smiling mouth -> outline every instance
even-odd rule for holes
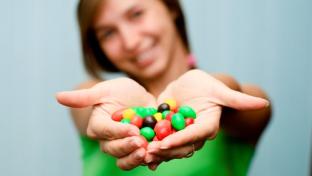
[[[156,52],[155,43],[148,44],[150,45],[150,46],[139,54],[137,56],[134,61],[136,65],[140,68],[144,68],[152,64],[155,60],[155,54]]]

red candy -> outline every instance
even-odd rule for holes
[[[122,110],[119,110],[113,113],[112,115],[112,119],[115,121],[121,121],[123,118],[123,113],[124,109],[120,109]]]
[[[187,118],[185,119],[186,125],[187,126],[188,126],[194,123],[194,119],[192,118]]]
[[[172,112],[169,112],[165,118],[166,120],[171,121],[171,118],[174,114],[174,112],[170,111]]]
[[[171,131],[172,129],[170,121],[166,120],[162,120],[158,122],[155,126],[154,130],[156,134],[157,139],[160,140],[161,140],[171,134]]]
[[[132,124],[138,127],[139,128],[141,128],[143,123],[143,119],[141,117],[134,115],[136,116],[133,116],[130,122]]]

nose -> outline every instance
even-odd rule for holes
[[[124,27],[120,29],[121,37],[122,41],[122,45],[125,50],[129,52],[133,52],[138,49],[139,43],[139,37],[138,32],[135,28],[135,27],[124,26]]]

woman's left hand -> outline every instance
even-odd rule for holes
[[[190,157],[194,152],[202,147],[207,139],[213,139],[217,134],[219,128],[222,109],[222,106],[224,106],[239,110],[251,110],[260,109],[268,106],[268,101],[264,99],[248,95],[231,89],[218,80],[203,71],[197,70],[191,70],[184,74],[174,82],[170,83],[166,89],[161,94],[157,100],[159,104],[169,98],[175,99],[179,105],[186,105],[191,107],[195,110],[197,117],[192,125],[188,126],[184,129],[168,136],[161,141],[154,141],[149,144],[147,151],[148,153],[145,158],[145,161],[148,165],[150,169],[155,170],[161,162],[179,158]]]

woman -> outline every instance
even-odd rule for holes
[[[267,123],[270,117],[270,108],[264,92],[259,87],[248,85],[239,85],[231,76],[223,74],[208,74],[203,71],[194,69],[187,38],[183,16],[178,0],[81,0],[78,7],[78,18],[80,26],[85,66],[93,79],[79,86],[80,90],[58,93],[57,98],[60,103],[73,108],[72,113],[74,121],[81,135],[83,153],[84,175],[196,175],[246,175],[256,142]],[[156,106],[168,98],[174,98],[181,105],[188,105],[194,108],[198,115],[194,124],[183,130],[173,134],[160,141],[152,142],[145,148],[143,139],[139,137],[139,128],[110,120],[112,113],[122,108],[136,106]],[[103,81],[99,75],[104,71],[121,71],[130,77]],[[169,162],[161,164],[164,160]],[[148,168],[156,171],[151,172]],[[126,172],[122,170],[131,170]]]

